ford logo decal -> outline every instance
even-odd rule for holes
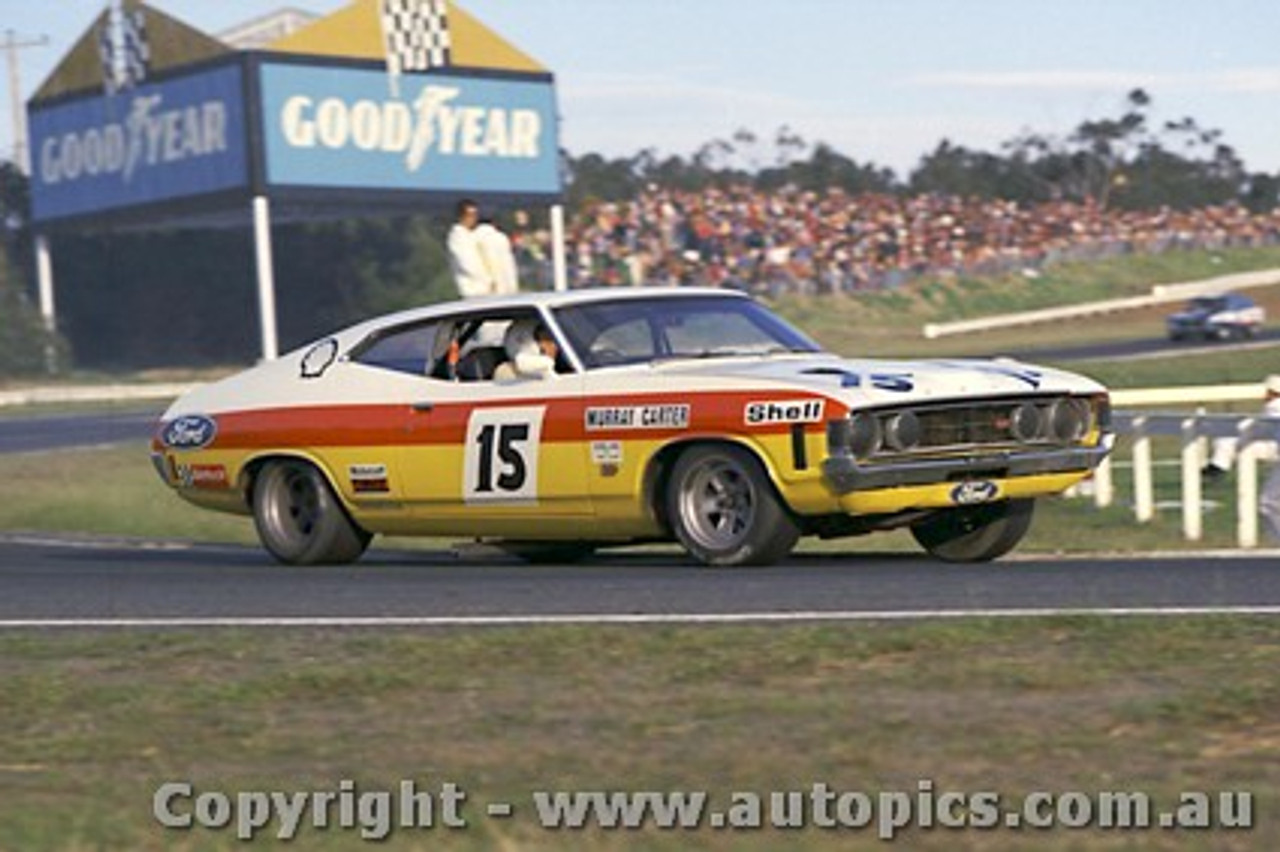
[[[166,447],[181,450],[199,449],[207,446],[213,442],[217,429],[215,421],[211,418],[201,415],[192,415],[178,418],[167,425],[163,430],[161,440]]]
[[[962,482],[951,490],[950,497],[952,502],[958,505],[975,505],[990,502],[997,496],[999,489],[995,482],[979,480]]]

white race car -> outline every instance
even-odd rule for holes
[[[184,396],[168,410],[153,439],[152,456],[161,477],[184,498],[200,506],[252,516],[266,550],[285,563],[347,562],[360,557],[374,533],[455,536],[490,540],[530,560],[574,560],[606,546],[675,538],[698,560],[711,565],[767,564],[786,557],[802,534],[836,538],[907,526],[928,553],[949,561],[991,560],[1011,550],[1030,527],[1034,498],[1057,494],[1089,475],[1111,448],[1109,400],[1104,387],[1080,375],[1003,360],[872,361],[831,355],[749,297],[722,290],[635,288],[535,294],[444,304],[374,319]]]

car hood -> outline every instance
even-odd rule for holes
[[[862,406],[989,396],[1003,396],[1042,393],[1103,393],[1106,388],[1091,379],[1070,372],[1004,359],[986,360],[974,359],[904,360],[850,359],[827,355],[673,361],[653,367],[671,375],[700,376],[720,380],[740,379],[747,383],[788,385],[838,398],[851,405]]]

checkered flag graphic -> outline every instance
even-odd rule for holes
[[[122,69],[117,65],[116,33],[118,22],[118,9],[113,7],[108,9],[98,33],[98,46],[103,75],[104,87],[107,94],[114,94],[123,87],[123,80]]]
[[[108,94],[114,94],[126,88],[137,85],[146,80],[150,64],[150,45],[147,37],[145,13],[141,7],[131,11],[125,10],[114,4],[108,9],[97,37],[105,89]]]
[[[122,12],[121,35],[121,50],[123,54],[123,74],[126,86],[137,85],[145,81],[148,75],[151,57],[150,46],[147,35],[145,11],[141,6],[132,11]]]
[[[397,88],[399,76],[405,72],[421,71],[451,65],[451,38],[449,29],[446,0],[382,0],[381,7],[382,26],[385,40],[388,73],[391,77],[393,89]]]

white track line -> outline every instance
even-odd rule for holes
[[[970,610],[818,611],[679,614],[585,614],[410,617],[228,617],[80,619],[0,619],[0,629],[199,628],[408,628],[608,625],[670,625],[909,621],[943,619],[968,619],[1094,617],[1280,616],[1280,606],[1208,607],[1025,608]]]

